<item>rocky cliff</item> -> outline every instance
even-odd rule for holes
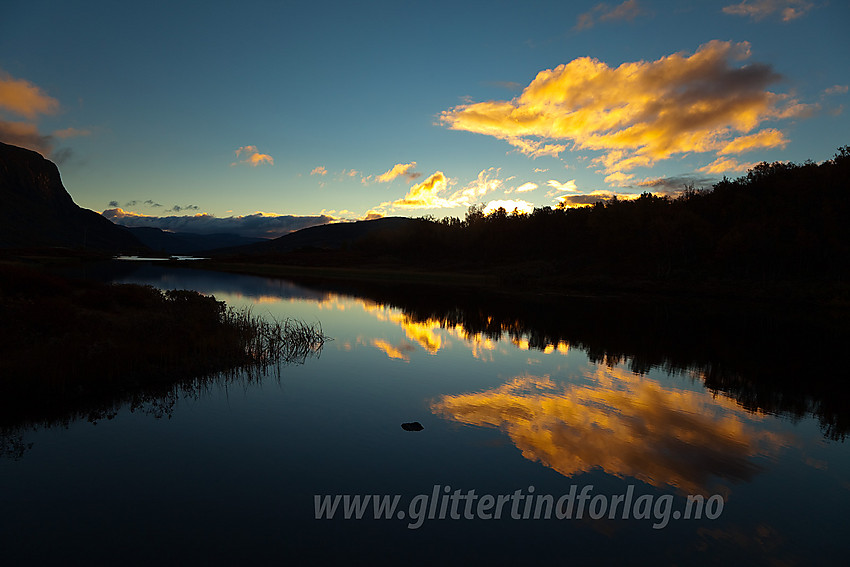
[[[80,248],[106,252],[124,252],[139,251],[145,247],[126,229],[116,225],[95,212],[78,207],[64,187],[57,166],[36,152],[0,142],[0,247],[11,248],[52,247]]]

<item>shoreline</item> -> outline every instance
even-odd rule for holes
[[[850,309],[850,286],[836,281],[820,282],[761,282],[733,280],[718,281],[646,280],[625,281],[603,276],[574,276],[562,275],[517,277],[521,266],[497,266],[490,270],[462,271],[438,270],[422,270],[404,266],[393,268],[386,266],[313,266],[208,260],[182,265],[191,268],[258,276],[317,282],[326,281],[390,286],[395,285],[409,285],[487,293],[508,297],[541,297],[555,299],[579,299],[603,301],[625,301],[647,303],[671,301],[696,302],[724,302],[762,307],[772,305],[846,310]]]

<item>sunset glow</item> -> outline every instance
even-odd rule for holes
[[[0,50],[11,55],[0,62],[0,140],[39,151],[61,165],[63,180],[75,202],[122,224],[163,228],[201,226],[195,214],[243,236],[275,237],[311,225],[394,216],[463,217],[470,206],[525,212],[547,206],[585,206],[613,196],[626,200],[645,191],[673,196],[687,185],[708,186],[725,176],[738,176],[760,162],[824,159],[846,142],[848,90],[844,56],[850,49],[844,27],[850,16],[846,2],[819,4],[803,0],[754,0],[698,3],[677,8],[649,0],[575,3],[534,2],[516,9],[500,6],[487,11],[440,2],[400,7],[391,3],[263,6],[262,17],[214,0],[201,13],[189,6],[101,8],[96,1],[73,4],[47,1],[6,6],[0,29]],[[291,221],[259,230],[254,211],[276,214]]]

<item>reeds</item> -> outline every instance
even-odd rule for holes
[[[249,308],[238,310],[229,308],[224,315],[225,324],[235,327],[242,342],[242,348],[246,354],[255,364],[264,365],[283,363],[288,364],[296,363],[303,364],[307,357],[319,353],[328,337],[323,334],[320,322],[314,325],[290,318],[279,320],[273,318],[270,320],[254,316]]]

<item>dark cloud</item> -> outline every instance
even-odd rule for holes
[[[144,201],[144,204],[148,205],[152,207],[162,207],[162,205],[153,201],[154,200],[147,199],[149,200]]]
[[[26,148],[48,156],[51,153],[53,145],[53,137],[49,135],[43,135],[39,133],[35,125],[21,122],[11,122],[0,119],[0,137],[5,143]]]
[[[280,215],[276,216],[257,213],[251,215],[226,217],[219,218],[209,214],[160,216],[149,216],[128,212],[118,208],[104,210],[102,215],[116,224],[129,227],[152,227],[175,232],[187,232],[201,234],[227,233],[250,237],[275,238],[303,228],[330,223],[334,218],[325,215],[309,216]],[[182,211],[188,207],[181,207]]]
[[[588,29],[594,26],[597,20],[603,22],[621,20],[632,21],[639,16],[646,15],[647,12],[638,4],[637,0],[626,0],[625,2],[613,7],[603,2],[596,5],[589,11],[578,16],[576,24],[573,29],[576,30]]]
[[[68,148],[54,149],[54,136],[40,134],[36,125],[22,122],[11,122],[0,119],[0,139],[5,143],[36,151],[57,164],[68,162],[72,156],[72,150]]]
[[[117,201],[113,200],[109,202],[109,207],[111,207],[115,208],[119,207],[119,203]]]
[[[522,85],[520,83],[512,81],[491,81],[486,83],[487,85],[506,89],[511,90],[518,91],[522,89]]]
[[[684,175],[673,176],[644,181],[637,185],[643,187],[677,190],[681,190],[688,186],[692,186],[698,188],[705,187],[709,187],[717,183],[718,179],[714,177],[692,175],[690,174],[682,174]]]
[[[166,210],[166,212],[177,212],[193,210],[199,210],[199,206],[190,204],[189,205],[181,206],[176,204],[170,209]]]
[[[69,161],[73,155],[73,151],[69,148],[61,148],[54,151],[50,154],[50,159],[57,164],[61,165]]]
[[[601,194],[593,195],[587,194],[589,195],[569,195],[565,196],[561,199],[568,205],[592,205],[600,201],[605,201],[613,195],[607,195]]]

